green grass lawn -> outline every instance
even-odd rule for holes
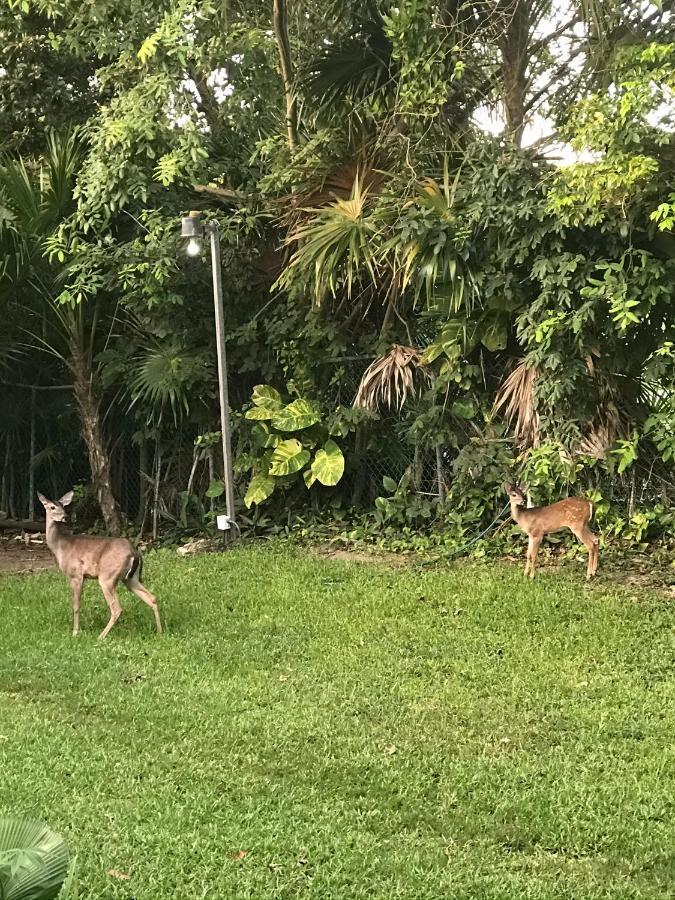
[[[534,584],[523,582],[518,568],[497,564],[415,573],[380,566],[315,560],[281,548],[241,550],[183,560],[164,552],[146,559],[147,585],[159,595],[168,633],[157,638],[150,611],[124,591],[124,614],[105,645],[95,640],[108,615],[96,584],[84,591],[81,638],[71,639],[68,589],[60,574],[0,577],[0,811],[35,814],[63,832],[79,855],[81,899],[143,900],[209,898],[406,898],[587,899],[672,898],[675,875],[675,736],[673,606],[669,601],[601,584],[588,588],[580,573],[543,573]]]

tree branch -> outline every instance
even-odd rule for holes
[[[296,152],[298,145],[297,114],[296,100],[293,87],[293,77],[290,45],[288,36],[286,0],[273,0],[273,27],[278,50],[286,103],[286,122],[289,148],[292,155]]]

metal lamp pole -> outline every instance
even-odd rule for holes
[[[201,251],[201,238],[206,233],[210,238],[217,353],[222,447],[224,468],[227,523],[225,531],[236,527],[234,504],[234,492],[231,441],[231,433],[226,356],[220,244],[220,237],[217,222],[202,223],[199,212],[191,212],[190,216],[182,218],[182,236],[190,238],[188,245],[188,253],[195,255]]]

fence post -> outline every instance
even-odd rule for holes
[[[36,444],[35,423],[36,389],[32,386],[31,390],[30,411],[30,448],[29,471],[28,521],[34,521],[35,513],[35,506],[34,502],[35,488],[34,480],[35,476],[34,469],[34,463],[36,451],[35,442]]]
[[[438,500],[440,504],[444,504],[446,497],[446,492],[443,473],[443,466],[441,445],[437,445],[435,450],[436,454],[436,470],[438,494]]]

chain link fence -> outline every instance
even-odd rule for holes
[[[210,482],[223,474],[219,446],[210,454],[195,454],[194,434],[179,430],[164,436],[162,442],[135,442],[129,434],[120,433],[110,446],[112,489],[128,522],[145,533],[156,533],[172,524],[184,524],[191,511],[198,518],[219,503],[204,496]],[[52,412],[46,395],[33,394],[28,420],[22,423],[22,433],[4,435],[4,447],[0,455],[0,517],[22,520],[37,516],[35,490],[56,496],[79,484],[78,527],[92,527],[100,516],[93,492],[87,454],[82,442],[72,437],[76,416],[61,422],[61,433],[50,419]],[[387,493],[408,471],[413,491],[423,496],[443,502],[452,483],[455,451],[443,447],[431,448],[412,444],[405,419],[394,410],[359,429],[346,455],[346,470],[339,491],[345,505],[363,509],[371,509],[377,497]],[[607,486],[610,502],[628,512],[644,504],[669,503],[675,498],[675,485],[667,472],[661,472],[658,465],[644,466],[639,461],[627,477],[612,480]],[[356,358],[336,382],[333,403],[351,406],[363,370],[370,360]],[[245,492],[247,475],[238,477],[237,492],[241,498]]]

